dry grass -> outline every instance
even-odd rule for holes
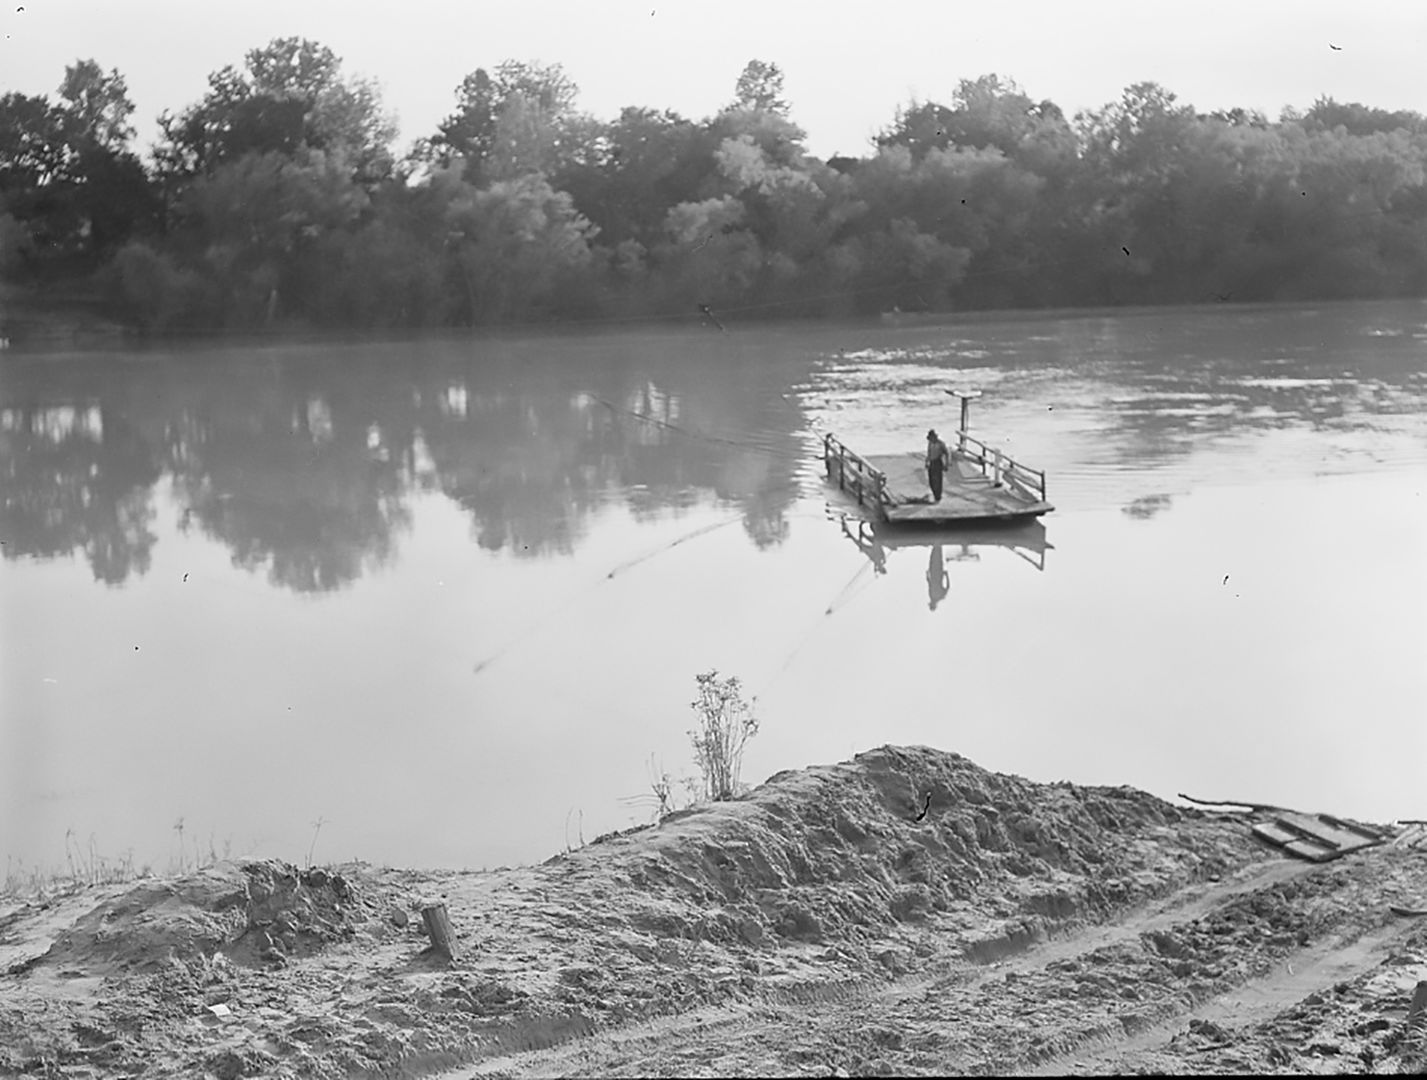
[[[674,780],[660,762],[656,764],[655,756],[651,754],[646,764],[646,769],[649,781],[649,791],[631,796],[622,796],[618,800],[622,805],[649,810],[651,824],[659,823],[672,814],[696,805],[702,793],[702,784],[697,778],[686,776]],[[684,789],[686,796],[682,802],[676,800],[675,785]]]
[[[44,900],[99,885],[122,884],[153,877],[156,871],[152,864],[136,864],[132,847],[116,857],[102,854],[94,834],[82,843],[72,828],[65,833],[65,865],[47,867],[26,864],[23,860],[8,856],[4,878],[0,882],[0,899],[11,901]],[[178,837],[177,850],[160,872],[164,876],[176,876],[205,869],[231,856],[231,840],[225,840],[219,848],[211,834],[204,849],[196,838],[186,837],[183,818],[179,818],[173,828]]]

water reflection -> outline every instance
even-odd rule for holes
[[[1164,492],[1139,497],[1122,507],[1122,512],[1128,516],[1140,520],[1148,520],[1168,509],[1172,506],[1172,497]]]
[[[83,550],[99,580],[115,586],[147,571],[154,542],[152,490],[165,477],[178,508],[177,526],[224,543],[234,564],[297,592],[330,592],[391,561],[411,523],[411,498],[437,491],[464,509],[479,547],[521,558],[571,554],[583,539],[591,512],[609,501],[624,501],[640,520],[693,507],[712,498],[741,508],[746,533],[761,549],[781,544],[788,536],[787,511],[798,491],[801,414],[787,395],[811,362],[687,351],[683,359],[624,352],[581,357],[578,366],[531,348],[463,358],[450,350],[352,359],[319,350],[269,357],[202,357],[203,363],[161,360],[115,373],[110,357],[27,367],[7,378],[0,401],[0,444],[5,479],[0,518],[7,558],[51,558]],[[72,385],[84,385],[84,397],[53,404]],[[720,370],[700,369],[711,358]]]
[[[410,481],[411,428],[405,417],[384,414],[345,395],[279,387],[243,386],[158,422],[168,434],[165,461],[181,511],[180,527],[197,530],[229,547],[234,565],[255,572],[265,568],[269,582],[304,593],[337,589],[393,557],[397,536],[410,525],[403,497]]]
[[[1009,551],[1038,571],[1045,571],[1045,553],[1053,548],[1047,537],[1047,527],[1039,518],[1025,523],[976,527],[937,526],[907,528],[877,526],[881,544],[894,550],[926,547],[931,549],[931,557],[937,565],[944,565],[944,561],[961,562],[979,562],[984,551],[997,549]]]
[[[858,519],[855,533],[849,526],[848,518],[845,514],[840,517],[840,527],[842,532],[871,562],[876,574],[883,574],[887,573],[887,554],[878,534],[869,522]]]
[[[33,402],[0,407],[0,460],[3,470],[3,491],[0,495],[0,526],[7,558],[31,557],[45,559],[82,553],[96,580],[113,585],[148,570],[153,546],[151,488],[161,474],[162,453],[121,416],[109,416],[98,402],[80,402],[57,405]]]
[[[945,568],[943,549],[941,544],[932,544],[927,574],[929,609],[934,611],[941,600],[945,599],[950,589],[950,580]]]
[[[1047,538],[1046,525],[1039,520],[1013,525],[994,525],[981,527],[888,525],[856,519],[854,527],[845,513],[840,518],[840,530],[870,562],[876,574],[887,574],[888,551],[923,548],[928,550],[926,575],[929,609],[934,610],[949,594],[951,583],[946,562],[978,562],[985,550],[1000,549],[1010,551],[1038,571],[1045,570],[1045,553],[1054,548]]]

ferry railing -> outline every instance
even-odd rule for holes
[[[825,434],[824,439],[824,459],[829,478],[836,478],[840,489],[852,493],[860,505],[870,505],[880,512],[890,501],[886,489],[886,475],[830,434]]]
[[[958,431],[958,452],[966,459],[980,466],[983,475],[988,477],[995,486],[1005,483],[1015,487],[1027,496],[1042,502],[1046,501],[1046,475],[1044,471],[1032,469],[1016,461],[1003,452],[972,436],[965,429]]]

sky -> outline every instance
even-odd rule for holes
[[[737,77],[748,59],[771,61],[782,69],[792,118],[806,130],[808,151],[820,156],[866,153],[870,140],[909,99],[948,101],[960,80],[992,72],[1015,79],[1035,100],[1052,99],[1068,114],[1112,102],[1132,82],[1156,81],[1202,111],[1241,106],[1276,116],[1285,104],[1305,108],[1322,95],[1382,108],[1427,111],[1427,0],[1271,0],[1193,0],[983,0],[975,5],[947,0],[719,0],[715,3],[680,0],[392,0],[249,0],[218,4],[197,0],[7,0],[0,16],[0,90],[54,95],[68,63],[88,57],[126,77],[142,150],[153,140],[160,111],[178,111],[202,97],[209,74],[278,36],[306,36],[327,45],[343,60],[345,74],[375,78],[401,127],[400,149],[433,130],[454,107],[454,89],[468,72],[510,59],[560,63],[580,88],[579,108],[609,120],[626,104],[668,108],[696,120],[730,102]]]

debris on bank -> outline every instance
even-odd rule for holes
[[[1398,839],[1400,833],[1413,827],[1408,825],[1402,830],[1359,822],[1323,813],[1310,814],[1264,804],[1212,802],[1181,794],[1180,798],[1199,805],[1220,808],[1223,812],[1241,814],[1251,818],[1250,826],[1254,834],[1266,842],[1302,859],[1314,862],[1328,862],[1350,853]]]

